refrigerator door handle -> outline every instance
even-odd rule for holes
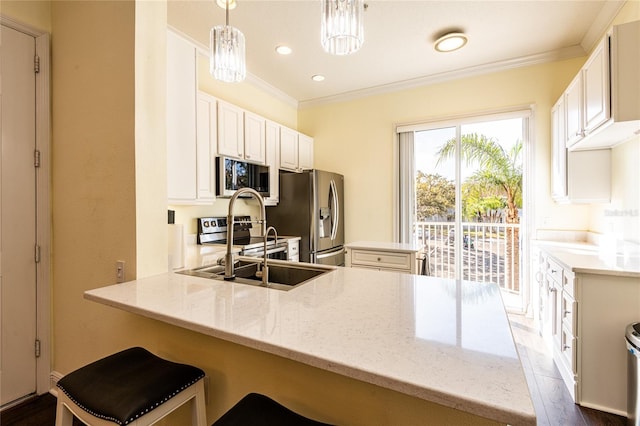
[[[324,253],[316,256],[317,259],[321,259],[330,257],[337,256],[341,254],[345,253],[345,249],[343,248],[340,249],[335,251],[332,251],[328,253]]]
[[[332,198],[333,206],[332,211],[333,215],[331,235],[331,240],[335,240],[337,236],[339,216],[339,208],[340,208],[339,204],[337,188],[334,180],[332,178],[330,185],[330,190],[332,194]]]

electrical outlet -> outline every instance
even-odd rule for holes
[[[116,279],[117,283],[121,283],[125,281],[125,261],[117,261],[116,264]]]

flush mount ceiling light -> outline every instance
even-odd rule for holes
[[[237,5],[237,4],[236,0],[216,0],[216,3],[220,8],[225,9],[226,9],[228,2],[228,6],[229,10],[234,10]]]
[[[311,79],[316,82],[320,82],[325,80],[325,77],[322,75],[317,74],[312,76]]]
[[[321,43],[325,51],[331,54],[338,55],[347,55],[355,52],[360,49],[364,41],[363,18],[365,7],[364,0],[322,0]]]
[[[284,45],[280,45],[275,48],[276,52],[281,55],[288,55],[292,53],[292,49],[289,47]]]
[[[436,51],[443,52],[449,52],[457,50],[461,48],[466,44],[468,40],[467,36],[463,33],[457,32],[452,32],[444,35],[439,38],[435,41],[434,47]]]
[[[215,79],[227,82],[239,82],[244,80],[246,76],[245,47],[245,38],[242,32],[236,28],[229,26],[229,9],[236,5],[236,0],[217,0],[217,3],[223,2],[225,7],[226,17],[225,25],[220,25],[212,27],[210,31],[210,73]]]

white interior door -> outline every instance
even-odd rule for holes
[[[35,44],[34,37],[3,25],[0,29],[0,122],[1,132],[0,179],[0,294],[1,311],[0,318],[1,334],[0,361],[0,401],[3,405],[36,392],[36,358],[34,349],[36,338],[36,267],[35,258],[36,236],[36,177],[34,165],[34,153],[36,145],[35,100],[35,74],[34,70]]]

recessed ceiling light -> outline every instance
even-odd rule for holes
[[[235,0],[216,0],[216,3],[220,8],[225,9],[226,9],[226,5],[228,1],[228,6],[229,10],[230,10],[234,9],[237,5],[237,1]]]
[[[276,49],[275,49],[278,54],[284,55],[288,55],[292,53],[292,49],[290,47],[283,45],[279,45],[281,46],[277,46]]]
[[[437,51],[442,52],[449,52],[457,50],[463,47],[467,43],[468,39],[466,35],[462,33],[455,32],[451,33],[447,33],[436,40],[434,47]]]
[[[313,75],[311,78],[313,81],[320,82],[325,80],[325,77],[323,75],[319,75],[319,74],[317,75]]]

